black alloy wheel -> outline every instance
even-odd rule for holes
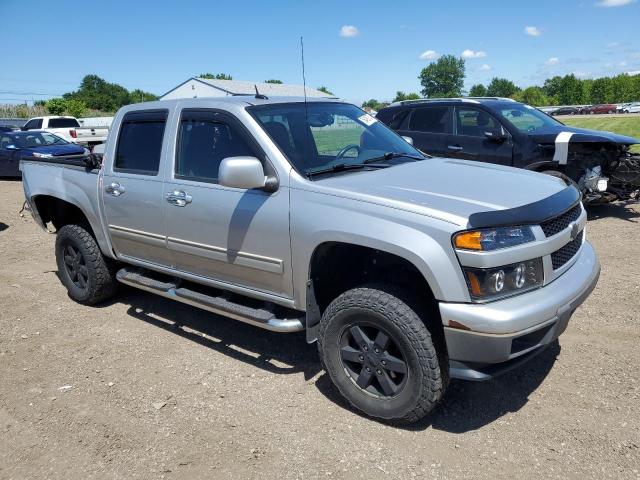
[[[354,383],[362,390],[377,397],[393,397],[399,394],[405,386],[408,375],[407,363],[396,341],[385,331],[379,327],[362,322],[358,322],[344,329],[339,342],[340,357],[345,371]]]
[[[82,290],[86,290],[88,285],[89,275],[87,266],[83,255],[79,248],[69,242],[63,242],[63,255],[65,270],[71,281],[75,286]]]

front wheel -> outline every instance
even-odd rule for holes
[[[95,240],[88,231],[78,225],[66,225],[57,232],[56,244],[55,248],[57,265],[60,279],[67,289],[69,296],[78,303],[92,305],[108,299],[115,294],[117,286],[114,269],[111,261],[103,256]]]
[[[397,420],[407,423],[415,422],[429,413],[439,402],[447,386],[448,368],[445,352],[437,352],[431,335],[424,323],[409,305],[383,288],[356,288],[343,293],[328,306],[321,319],[318,341],[319,354],[328,374],[343,396],[356,408],[370,416],[388,420]]]

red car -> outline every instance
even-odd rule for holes
[[[611,114],[616,113],[616,111],[617,105],[613,104],[602,104],[598,105],[595,105],[589,108],[588,113],[591,114]]]

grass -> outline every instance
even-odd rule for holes
[[[568,118],[559,119],[564,123],[568,125],[583,128],[613,132],[618,134],[625,135],[640,139],[640,116],[631,116],[617,115],[615,116],[605,116],[593,118],[588,117]],[[631,147],[631,152],[640,153],[640,145],[635,145]]]
[[[349,144],[360,145],[360,136],[363,130],[362,128],[326,129],[312,129],[312,133],[319,153],[327,155],[335,155],[340,149]]]

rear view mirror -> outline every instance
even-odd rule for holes
[[[268,191],[275,191],[277,188],[277,180],[273,177],[266,177],[264,171],[262,163],[257,158],[253,157],[244,156],[242,157],[229,157],[222,160],[219,169],[218,180],[221,185],[234,188],[247,189],[264,189]]]
[[[322,113],[317,114],[312,114],[308,115],[308,122],[311,127],[315,127],[319,128],[331,125],[334,123],[334,116],[330,114]]]

